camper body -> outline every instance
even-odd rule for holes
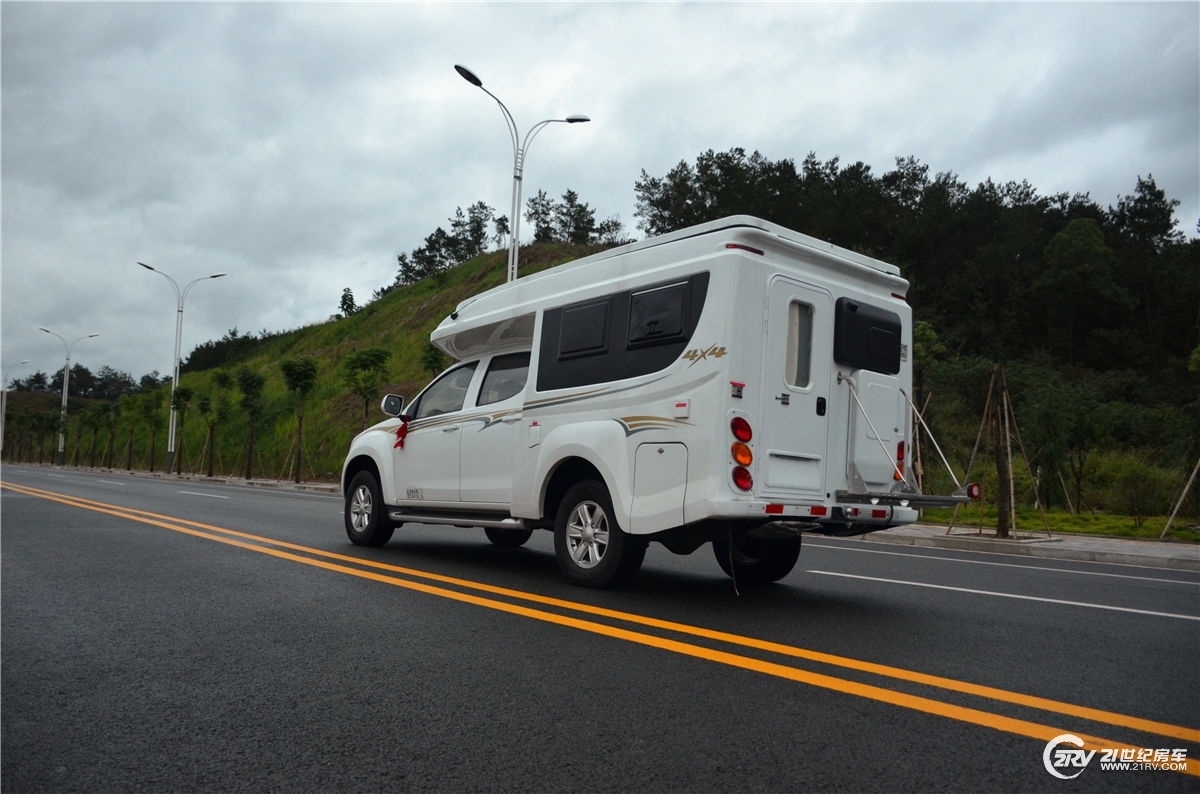
[[[519,546],[536,529],[552,529],[559,563],[568,579],[591,586],[619,585],[636,571],[649,540],[686,554],[711,541],[722,569],[743,581],[774,581],[792,570],[804,531],[850,536],[915,521],[919,505],[948,501],[919,495],[904,467],[909,442],[912,322],[899,269],[752,217],[734,216],[614,249],[509,282],[463,302],[432,332],[431,342],[457,360],[408,404],[390,394],[382,407],[391,417],[354,439],[342,473],[347,533],[356,544],[380,545],[405,521],[483,527],[494,543]]]

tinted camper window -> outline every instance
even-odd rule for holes
[[[837,363],[856,368],[865,369],[886,374],[895,374],[900,371],[901,351],[901,324],[899,315],[891,311],[847,298],[841,298],[836,302],[835,318],[834,358]]]
[[[537,391],[542,391],[587,385],[639,376],[662,370],[680,357],[690,339],[703,308],[709,279],[707,271],[679,281],[622,291],[545,311],[538,355]]]
[[[630,315],[628,341],[630,347],[646,344],[658,344],[677,340],[685,333],[687,310],[687,282],[632,293],[630,297]]]
[[[558,349],[560,358],[597,355],[606,352],[608,345],[608,318],[611,299],[565,307],[562,311],[562,321],[559,332],[559,344]]]

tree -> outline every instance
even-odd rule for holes
[[[551,242],[555,240],[554,214],[554,204],[543,189],[533,197],[527,200],[524,218],[534,225],[534,242]]]
[[[487,239],[487,230],[493,216],[493,209],[484,202],[478,201],[470,206],[465,216],[461,208],[456,208],[455,216],[451,220],[451,237],[453,241],[453,258],[456,264],[484,252]]]
[[[123,419],[123,410],[125,406],[125,399],[123,396],[120,400],[110,404],[110,410],[105,417],[105,427],[107,438],[103,466],[109,469],[113,468],[113,457],[115,450],[116,433]]]
[[[596,230],[595,211],[586,204],[578,202],[578,194],[572,190],[567,190],[562,197],[562,202],[554,205],[552,223],[556,239],[573,244],[587,244],[594,239]]]
[[[363,428],[369,423],[369,404],[371,399],[377,396],[383,381],[390,352],[380,347],[368,347],[347,355],[343,361],[343,380],[350,390],[362,400],[363,410]]]
[[[136,393],[137,385],[132,376],[127,373],[116,370],[108,366],[102,366],[96,376],[92,393],[92,398],[115,402],[123,395]]]
[[[156,441],[158,429],[161,423],[161,409],[164,395],[160,389],[139,394],[138,405],[139,416],[149,431],[149,471],[153,472],[156,453]]]
[[[252,478],[252,466],[253,454],[256,448],[256,426],[263,409],[263,402],[262,397],[265,384],[265,376],[244,366],[237,371],[236,378],[238,387],[241,392],[240,406],[247,416],[248,422],[248,430],[246,446],[246,455],[243,473],[244,479],[248,480]]]
[[[1080,359],[1080,346],[1095,336],[1094,329],[1102,329],[1111,324],[1113,318],[1122,317],[1134,306],[1134,302],[1115,281],[1113,252],[1105,245],[1102,232],[1094,220],[1086,218],[1072,221],[1050,241],[1043,253],[1044,267],[1031,286],[1031,291],[1038,303],[1045,323],[1044,342],[1068,364],[1075,363]],[[1092,356],[1083,355],[1084,363],[1103,366],[1113,347],[1106,341]]]
[[[509,235],[511,230],[509,224],[509,218],[506,216],[500,216],[494,219],[494,225],[495,233],[493,238],[498,249],[502,248],[506,239]]]
[[[172,401],[172,406],[178,413],[178,427],[177,440],[178,448],[175,460],[177,474],[182,474],[183,462],[183,448],[184,428],[187,410],[194,395],[194,390],[181,384],[175,391]]]
[[[445,366],[445,355],[427,339],[423,352],[421,361],[423,369],[430,374],[431,377],[439,373]]]
[[[596,228],[596,235],[597,241],[603,244],[613,246],[619,245],[633,241],[625,236],[624,226],[617,216],[613,216],[599,223]]]
[[[340,300],[339,307],[341,314],[345,317],[349,317],[358,310],[353,293],[350,287],[345,287]]]
[[[303,458],[303,426],[306,398],[315,385],[318,368],[316,360],[310,357],[283,360],[280,364],[288,390],[293,394],[297,419],[297,429],[294,482],[300,483]]]
[[[198,407],[207,427],[205,447],[207,454],[207,477],[213,477],[215,472],[216,440],[216,428],[226,417],[228,410],[228,399],[225,392],[232,386],[233,378],[226,370],[215,370],[212,375],[210,392],[200,398]]]

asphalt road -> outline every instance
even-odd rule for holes
[[[653,545],[634,585],[616,593],[579,589],[560,579],[548,532],[518,550],[493,547],[478,530],[406,526],[381,550],[358,549],[344,539],[340,498],[328,495],[49,468],[5,466],[0,474],[0,653],[0,787],[10,792],[623,791],[1200,791],[1200,574],[1187,572],[891,546],[861,540],[807,539],[797,570],[777,585],[737,594],[706,548],[684,558]],[[1188,771],[1101,769],[1103,749],[1128,752],[1179,751]],[[1100,751],[1083,766],[1051,767],[1075,780],[1059,780],[1045,766],[1049,741],[1066,733]]]

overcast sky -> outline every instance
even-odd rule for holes
[[[655,177],[709,149],[759,151],[770,159],[863,161],[879,176],[910,155],[973,186],[984,180],[1027,180],[1041,193],[1087,193],[1104,208],[1134,191],[1138,176],[1152,174],[1169,197],[1180,199],[1179,229],[1194,237],[1200,213],[1200,3],[942,4],[890,3],[574,4],[2,3],[2,359],[5,381],[62,367],[64,343],[38,330],[41,325],[69,339],[99,333],[72,347],[72,360],[96,372],[106,364],[138,378],[153,370],[171,373],[176,299],[168,281],[135,265],[140,260],[173,275],[179,284],[220,271],[227,277],[195,284],[185,303],[183,354],[235,327],[244,332],[283,331],[328,319],[348,286],[361,304],[396,275],[396,253],[411,250],[455,212],[481,199],[506,216],[510,205],[512,146],[496,102],[455,73],[454,63],[466,64],[509,108],[523,132],[539,120],[586,113],[592,123],[548,126],[529,149],[524,193],[576,191],[601,220],[616,215],[636,237],[634,183],[643,169]]]

